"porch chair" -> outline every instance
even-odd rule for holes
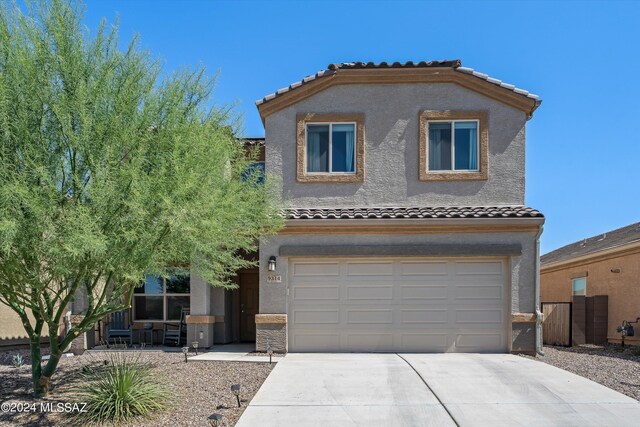
[[[182,308],[179,323],[165,323],[163,331],[163,346],[167,345],[167,341],[174,343],[179,347],[183,341],[186,343],[186,333],[187,329],[186,322],[186,316],[190,314],[190,308]]]
[[[133,339],[132,324],[129,320],[129,310],[127,309],[113,313],[110,315],[108,324],[105,325],[105,333],[104,331],[107,347],[111,341],[117,340],[116,343],[123,342],[128,342],[130,347],[133,345],[132,340]]]

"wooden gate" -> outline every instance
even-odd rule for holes
[[[554,345],[571,346],[572,326],[572,303],[568,302],[547,302],[542,304],[543,320],[543,344],[548,345]]]

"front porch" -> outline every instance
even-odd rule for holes
[[[177,348],[197,342],[200,349],[206,349],[214,346],[233,343],[247,343],[255,350],[256,331],[255,316],[258,312],[259,302],[259,268],[241,269],[234,280],[238,287],[232,290],[212,286],[194,275],[190,275],[188,281],[180,287],[172,286],[169,278],[159,283],[154,290],[147,283],[134,294],[131,308],[120,315],[121,319],[114,315],[102,319],[93,330],[87,333],[85,348],[99,348],[120,347],[124,344],[138,348]],[[169,330],[180,339],[165,340],[165,330]],[[118,335],[109,332],[115,329],[124,330],[124,338]]]

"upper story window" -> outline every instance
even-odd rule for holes
[[[364,182],[364,160],[365,150],[364,127],[364,115],[359,113],[306,113],[297,115],[297,182],[320,183],[325,182],[340,183]]]
[[[257,161],[255,162],[251,162],[248,166],[247,171],[246,169],[242,175],[242,179],[245,181],[255,174],[255,182],[259,184],[263,184],[265,176],[265,161]]]
[[[420,115],[420,181],[484,180],[488,178],[488,111],[444,110],[425,110]]]
[[[572,279],[572,295],[577,296],[586,296],[586,281],[587,281],[586,277],[578,277],[580,278],[576,278]]]
[[[478,171],[478,121],[430,121],[428,124],[428,143],[429,165],[428,167],[430,171],[448,171],[453,170]]]
[[[308,123],[306,131],[306,167],[307,173],[355,173],[355,145],[356,123],[340,123],[312,124]]]

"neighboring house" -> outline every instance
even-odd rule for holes
[[[4,347],[8,348],[16,346],[24,346],[29,344],[29,340],[19,316],[12,310],[4,304],[0,304],[0,350]],[[44,325],[42,336],[43,334],[43,342],[48,344],[48,328]]]
[[[608,296],[608,312],[606,328],[606,338],[609,342],[620,343],[621,335],[615,330],[624,320],[635,321],[640,315],[640,222],[579,241],[555,250],[541,257],[541,302],[573,302],[574,296],[583,297]],[[640,326],[635,324],[636,336],[626,338],[624,342],[639,345]]]
[[[333,352],[368,351],[395,352],[536,352],[539,244],[544,215],[525,206],[525,125],[541,102],[537,96],[473,70],[456,60],[399,64],[337,63],[256,102],[265,128],[266,140],[254,139],[247,143],[264,149],[266,179],[279,186],[285,205],[286,226],[279,234],[260,241],[258,268],[238,272],[238,290],[230,291],[212,287],[193,276],[178,295],[163,280],[135,293],[132,313],[135,329],[151,321],[157,330],[189,303],[188,342],[199,341],[201,347],[236,341],[256,341],[256,350]]]

